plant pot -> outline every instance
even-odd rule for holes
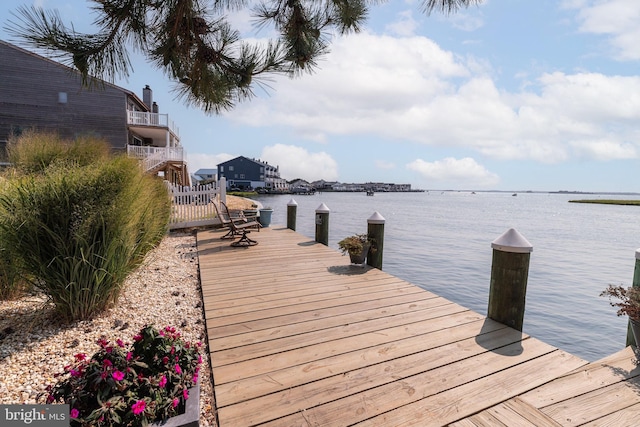
[[[259,213],[260,213],[258,220],[259,220],[260,225],[264,227],[268,227],[270,226],[273,210],[271,209],[260,209]]]
[[[357,264],[362,265],[365,263],[370,247],[370,242],[369,244],[368,242],[363,244],[363,249],[361,252],[357,253],[349,253],[350,260],[352,264]]]
[[[159,421],[148,424],[152,427],[199,427],[200,415],[200,382],[193,387],[189,388],[189,397],[186,402],[184,413],[170,418],[164,421]]]

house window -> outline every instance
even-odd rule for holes
[[[133,145],[136,146],[142,146],[143,144],[143,143],[142,139],[136,136],[133,136]]]
[[[220,166],[220,172],[223,173],[224,171],[224,166]]]
[[[229,167],[229,171],[233,171],[234,169],[234,168],[231,164]]]
[[[245,178],[245,174],[240,174],[239,178],[240,176],[240,179],[244,179]]]

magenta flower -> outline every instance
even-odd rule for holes
[[[183,372],[182,371],[180,367],[179,364],[175,364],[175,370],[178,375],[179,375]]]
[[[138,342],[142,340],[143,339],[142,335],[138,334],[137,334],[133,337],[134,341]]]
[[[164,388],[167,383],[167,380],[165,376],[163,375],[160,380],[158,385],[160,386],[158,387]]]
[[[122,381],[124,379],[125,375],[123,372],[116,370],[112,373],[113,378],[118,381]]]
[[[129,361],[131,360],[133,356],[132,352],[127,352],[126,356],[126,360]]]
[[[164,356],[162,360],[163,364],[166,364],[164,365],[168,364],[169,360],[170,359],[166,356]]]
[[[77,361],[84,361],[86,358],[86,354],[82,353],[79,353],[75,355],[74,356]]]
[[[145,411],[146,404],[144,400],[138,400],[137,402],[132,405],[132,410],[134,414],[134,415],[138,415]]]
[[[179,403],[179,399],[178,398],[174,398],[172,402],[172,407],[175,408],[177,407]]]
[[[201,364],[203,360],[201,355],[199,353],[198,358],[198,364]]]
[[[123,347],[125,346],[123,341],[121,339],[117,339],[116,342],[119,347]]]
[[[71,408],[70,414],[71,418],[76,418],[76,420],[79,416],[79,410],[75,408],[73,408],[72,410]]]
[[[78,371],[74,369],[71,369],[70,371],[70,375],[73,377],[80,377],[81,375],[82,374]]]
[[[187,389],[183,389],[183,397],[186,401],[188,399],[189,395],[188,396],[188,391]]]
[[[103,366],[107,367],[111,367],[112,366],[112,362],[108,359],[104,359],[103,362]]]
[[[193,376],[193,382],[197,384],[198,380],[198,373],[195,373]]]

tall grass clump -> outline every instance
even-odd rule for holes
[[[25,132],[19,137],[11,138],[7,145],[7,151],[8,159],[16,172],[25,174],[34,173],[41,173],[52,165],[62,163],[69,163],[79,166],[84,166],[105,160],[110,157],[110,146],[100,139],[89,137],[81,137],[74,140],[65,140],[55,133],[39,133],[31,130]]]
[[[41,136],[28,135],[37,140],[44,138],[45,148],[32,147],[36,162],[25,155],[0,195],[0,237],[13,258],[19,261],[25,277],[31,278],[33,285],[48,296],[62,319],[70,321],[90,318],[117,302],[125,279],[140,263],[148,251],[161,240],[166,232],[170,209],[170,201],[163,184],[158,178],[143,173],[136,160],[120,156],[111,157],[100,154],[90,160],[94,154],[103,152],[94,148],[73,150],[75,143],[62,142],[66,154],[53,156],[42,154],[55,152],[54,143]],[[83,140],[90,145],[105,143]]]

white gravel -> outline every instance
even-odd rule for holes
[[[97,318],[69,325],[60,325],[54,317],[51,308],[42,297],[31,296],[15,301],[0,301],[0,404],[31,403],[43,403],[46,396],[42,393],[46,386],[54,382],[54,373],[63,372],[63,367],[73,362],[73,354],[80,353],[94,354],[98,349],[97,340],[102,337],[114,342],[118,337],[129,344],[133,335],[147,324],[163,327],[169,325],[176,327],[188,341],[203,341],[203,360],[201,380],[201,426],[217,426],[211,381],[211,373],[198,271],[198,263],[195,236],[187,233],[169,233],[158,247],[148,254],[142,266],[127,279],[125,287],[118,304]]]

